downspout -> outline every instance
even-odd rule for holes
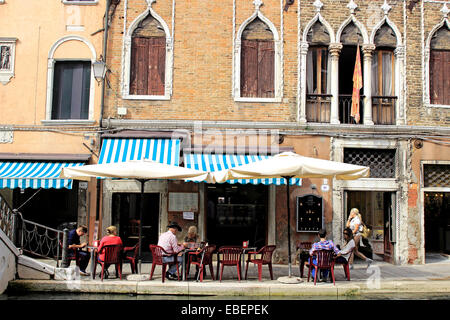
[[[104,28],[103,47],[102,58],[106,65],[107,57],[107,44],[109,24],[108,17],[109,19],[110,0],[106,0],[106,5],[104,21]],[[106,74],[102,81],[101,98],[101,103],[100,107],[101,107],[99,119],[100,135],[99,140],[101,144],[102,127],[102,123],[104,108],[105,85],[106,79]],[[97,193],[96,202],[96,221],[98,221],[100,217],[100,206],[101,180],[97,179],[96,189]],[[96,240],[98,239],[93,239]]]

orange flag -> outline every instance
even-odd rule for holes
[[[353,83],[352,101],[351,110],[351,115],[355,120],[356,123],[359,123],[360,117],[360,90],[363,86],[362,74],[360,56],[359,43],[358,43],[356,55],[355,68],[354,66]]]

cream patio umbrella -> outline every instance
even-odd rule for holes
[[[291,259],[290,226],[289,184],[289,179],[294,178],[334,178],[344,180],[352,180],[360,178],[369,177],[369,167],[355,165],[332,161],[301,156],[295,153],[289,152],[284,152],[267,159],[256,162],[235,167],[213,173],[215,181],[222,184],[228,180],[243,179],[285,178],[287,187],[287,202],[288,224],[288,249],[289,279],[292,274]]]
[[[173,165],[165,164],[146,159],[142,160],[132,160],[124,162],[100,164],[89,165],[77,167],[63,168],[60,175],[61,178],[65,178],[89,181],[92,177],[103,178],[136,179],[141,183],[140,221],[142,221],[143,209],[143,202],[144,186],[146,181],[152,179],[172,179],[199,182],[204,181],[210,183],[214,182],[212,174],[209,172],[201,171]],[[141,271],[141,259],[142,223],[139,226],[139,274]]]

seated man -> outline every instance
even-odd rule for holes
[[[161,246],[167,253],[172,254],[177,253],[183,250],[186,247],[178,244],[176,236],[177,231],[181,232],[181,228],[176,222],[172,222],[167,226],[169,230],[161,235],[158,242],[158,246]],[[170,280],[177,280],[176,269],[176,265],[172,264],[169,269],[166,273],[166,278]],[[174,256],[168,256],[163,258],[163,263],[169,263],[174,262]],[[179,265],[182,265],[182,257],[177,255],[177,258]],[[182,273],[184,268],[182,267]]]
[[[317,242],[313,243],[313,244],[309,252],[312,257],[313,255],[313,264],[317,266],[316,256],[314,256],[314,253],[319,250],[333,250],[336,255],[339,253],[339,250],[335,245],[332,240],[327,240],[326,237],[327,233],[325,229],[320,229],[318,234],[321,241]],[[324,270],[322,273],[323,277],[323,279],[326,279],[328,275],[328,270]],[[313,269],[312,271],[312,275],[314,278],[315,274],[315,269]]]
[[[344,238],[346,242],[346,245],[341,249],[337,255],[336,260],[336,262],[341,263],[347,263],[351,255],[353,250],[355,247],[355,242],[353,238],[353,233],[351,229],[350,228],[346,228],[345,230],[344,228]]]
[[[68,234],[68,248],[70,249],[74,249],[78,250],[78,255],[80,260],[80,264],[79,266],[81,275],[87,276],[90,274],[86,270],[87,265],[89,264],[90,256],[88,252],[80,250],[85,247],[86,247],[87,243],[80,243],[80,237],[87,233],[87,226],[80,226],[76,229],[71,230]],[[73,251],[69,250],[69,255],[73,255]]]

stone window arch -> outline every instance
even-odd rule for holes
[[[150,1],[148,8],[132,22],[125,35],[124,40],[123,70],[122,79],[122,93],[124,99],[143,100],[169,100],[172,94],[173,54],[173,40],[167,24],[151,7],[154,1]]]
[[[282,97],[282,79],[281,42],[277,31],[273,23],[264,16],[260,11],[257,5],[254,14],[243,23],[239,28],[235,42],[234,59],[234,88],[233,92],[235,101],[250,102],[254,101],[263,102],[280,102]]]

